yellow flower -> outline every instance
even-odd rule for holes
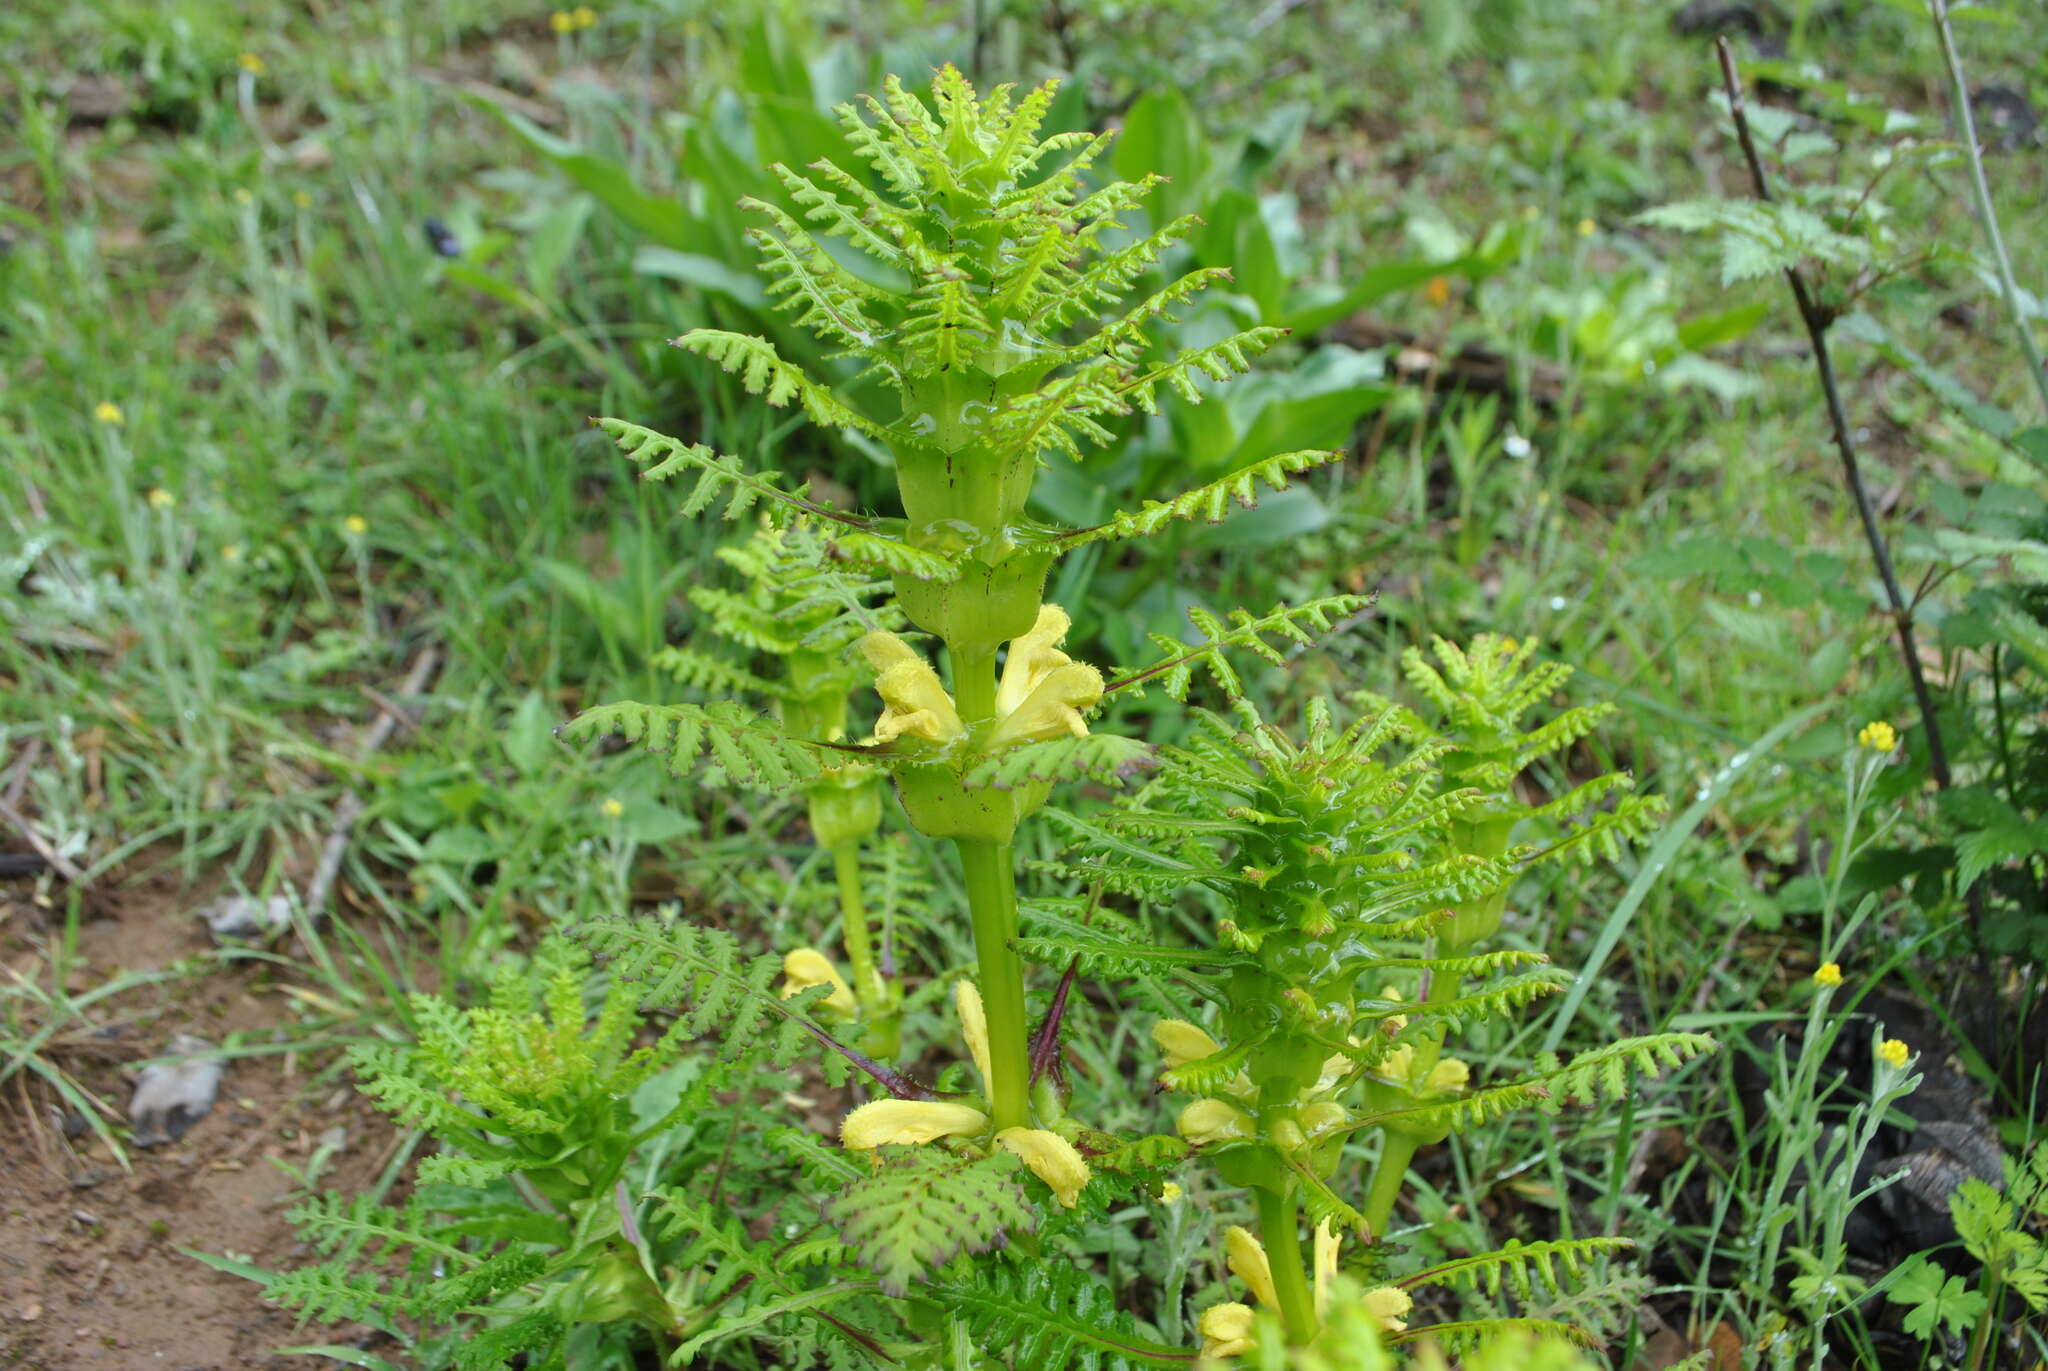
[[[173,493],[161,487],[157,487],[148,491],[146,497],[147,502],[151,507],[162,510],[167,510],[176,506],[177,498]]]
[[[1015,711],[1053,670],[1070,662],[1071,658],[1057,648],[1071,627],[1069,616],[1058,606],[1042,605],[1032,629],[1021,637],[1011,640],[996,697],[997,717],[1005,716]]]
[[[1047,1130],[1011,1127],[997,1133],[996,1142],[1016,1156],[1052,1189],[1059,1203],[1065,1208],[1074,1208],[1081,1190],[1089,1181],[1092,1173],[1086,1161],[1065,1138]]]
[[[622,802],[615,798],[608,797],[600,803],[599,808],[601,813],[605,818],[615,820],[621,818],[625,812],[625,807]]]
[[[841,1143],[850,1150],[867,1150],[883,1145],[906,1145],[925,1144],[947,1136],[979,1134],[987,1128],[989,1120],[980,1110],[958,1103],[893,1099],[875,1100],[854,1110],[841,1122]]]
[[[877,631],[861,638],[859,649],[877,673],[875,687],[886,707],[873,732],[877,741],[884,744],[907,734],[935,742],[947,742],[965,732],[957,710],[935,671],[906,643],[894,633]]]
[[[1911,1051],[1907,1044],[1901,1039],[1892,1038],[1883,1040],[1877,1048],[1877,1055],[1882,1062],[1895,1069],[1903,1069],[1907,1066],[1911,1056]]]
[[[224,562],[237,563],[241,561],[243,556],[243,550],[239,545],[230,543],[222,546],[219,551],[219,556]]]
[[[1582,237],[1590,237],[1596,232],[1597,226],[1594,220],[1590,218],[1582,218],[1576,226],[1578,235]]]
[[[1176,1019],[1166,1019],[1154,1023],[1152,1037],[1168,1070],[1212,1055],[1221,1050],[1219,1044],[1200,1027],[1188,1021]]]
[[[572,31],[575,26],[575,18],[569,11],[557,10],[551,13],[549,20],[551,29],[557,34],[566,34]]]
[[[1156,1197],[1160,1204],[1170,1206],[1176,1203],[1184,1197],[1184,1189],[1177,1183],[1169,1181],[1163,1184]]]
[[[313,198],[310,193],[302,189],[294,192],[293,197],[294,204],[301,209],[309,209],[313,203]]]
[[[94,417],[100,423],[112,426],[119,426],[125,423],[125,417],[122,408],[110,401],[101,401],[94,407]]]
[[[236,187],[232,193],[232,198],[237,205],[247,206],[253,203],[253,194],[247,187]]]
[[[1222,1100],[1207,1098],[1192,1102],[1181,1111],[1176,1125],[1181,1137],[1192,1145],[1201,1146],[1222,1142],[1249,1140],[1255,1136],[1252,1120],[1242,1111]]]
[[[1879,754],[1887,754],[1893,751],[1897,745],[1897,734],[1892,725],[1885,721],[1877,720],[1866,724],[1856,735],[1856,742],[1863,747]]]
[[[1064,734],[1078,738],[1087,736],[1088,728],[1081,712],[1100,702],[1104,691],[1103,677],[1095,667],[1071,661],[1048,672],[1018,707],[1002,719],[986,740],[989,752],[1017,744],[1054,739]]]
[[[1252,1308],[1240,1303],[1231,1302],[1213,1306],[1202,1314],[1198,1321],[1198,1329],[1203,1339],[1201,1354],[1204,1358],[1219,1359],[1237,1356],[1250,1351],[1253,1345],[1251,1335],[1254,1317]]]
[[[961,1023],[962,1034],[985,1089],[992,1083],[992,1072],[988,1033],[983,1003],[975,984],[964,979],[955,986],[955,1008]]]
[[[1407,1329],[1406,1317],[1412,1308],[1412,1298],[1404,1291],[1395,1287],[1379,1287],[1366,1293],[1363,1302],[1366,1311],[1385,1332],[1399,1332]]]
[[[1230,1226],[1225,1233],[1226,1260],[1230,1270],[1249,1287],[1256,1298],[1270,1309],[1280,1307],[1267,1254],[1258,1239],[1248,1230],[1239,1226]]]
[[[1813,983],[1819,987],[1832,988],[1840,986],[1843,982],[1842,971],[1838,963],[1829,960],[1818,967],[1812,976]]]
[[[250,52],[242,52],[237,59],[241,70],[252,75],[262,75],[267,67],[264,60],[260,55]]]
[[[822,1002],[826,1009],[848,1016],[857,1013],[858,1003],[852,991],[832,961],[814,948],[802,947],[791,951],[785,955],[783,968],[785,979],[781,997],[787,999],[816,986],[831,985],[834,992]],[[608,806],[617,801],[606,801]]]
[[[986,739],[985,751],[1065,736],[1084,737],[1088,730],[1081,712],[1100,701],[1104,680],[1094,667],[1072,661],[1054,645],[1067,633],[1068,616],[1056,606],[1043,606],[1031,632],[1012,640],[996,699],[997,723]],[[859,648],[876,673],[875,688],[886,706],[873,734],[883,744],[905,735],[945,744],[966,732],[956,705],[936,672],[897,634],[875,631],[862,638]]]
[[[570,14],[576,27],[580,29],[587,29],[595,26],[599,19],[593,8],[587,5],[579,5]]]
[[[343,529],[350,537],[360,537],[366,534],[369,528],[368,522],[363,516],[352,514],[343,519]]]

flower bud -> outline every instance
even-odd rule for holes
[[[1189,1021],[1177,1019],[1165,1019],[1154,1023],[1152,1037],[1162,1056],[1164,1067],[1170,1069],[1213,1055],[1221,1050],[1220,1045],[1204,1030]]]
[[[1252,1119],[1242,1111],[1222,1100],[1208,1098],[1195,1101],[1182,1110],[1177,1121],[1178,1131],[1184,1140],[1197,1147],[1219,1143],[1250,1140],[1257,1135]]]

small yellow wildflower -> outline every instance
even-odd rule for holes
[[[1203,1339],[1201,1354],[1204,1359],[1221,1359],[1235,1357],[1251,1350],[1254,1313],[1250,1307],[1241,1303],[1229,1302],[1211,1307],[1199,1317],[1198,1330]]]
[[[598,16],[594,9],[587,5],[578,5],[570,14],[576,28],[581,29],[588,29],[594,27],[598,21]]]
[[[1843,981],[1842,969],[1837,962],[1829,961],[1820,965],[1812,975],[1812,980],[1815,985],[1824,988],[1832,988],[1840,986]]]
[[[125,424],[125,417],[122,408],[110,401],[101,401],[94,407],[94,417],[100,423],[112,426],[119,426]]]
[[[219,555],[222,561],[229,563],[239,563],[243,557],[243,550],[240,545],[231,543],[222,546],[219,551]]]
[[[827,1010],[850,1017],[858,1012],[858,1002],[845,980],[831,960],[814,948],[801,947],[786,953],[783,967],[785,979],[781,997],[787,999],[816,986],[830,985],[834,990],[823,1003]]]
[[[600,803],[600,811],[605,818],[615,820],[621,818],[625,812],[625,807],[622,802],[615,798],[607,798]]]
[[[1902,1039],[1890,1038],[1881,1042],[1877,1050],[1877,1055],[1882,1062],[1895,1069],[1903,1069],[1907,1066],[1911,1056],[1911,1050]]]
[[[242,71],[251,75],[262,75],[266,69],[266,63],[260,55],[250,52],[242,52],[238,58],[238,63]]]
[[[363,516],[351,514],[343,520],[343,529],[350,537],[361,537],[367,533],[369,528],[368,522]]]
[[[841,1143],[850,1150],[870,1150],[881,1145],[912,1145],[929,1143],[945,1136],[981,1134],[986,1130],[989,1120],[980,1110],[958,1103],[893,1099],[874,1100],[850,1112],[841,1123]]]
[[[1866,724],[1856,735],[1856,741],[1862,747],[1881,754],[1889,754],[1897,747],[1897,734],[1892,725],[1886,721],[1876,720]]]
[[[1451,296],[1451,283],[1449,278],[1444,276],[1433,276],[1426,283],[1424,293],[1427,300],[1431,305],[1441,306],[1447,303]]]
[[[1156,1197],[1157,1201],[1163,1205],[1170,1206],[1176,1203],[1184,1197],[1184,1189],[1177,1183],[1169,1181],[1163,1184]]]
[[[575,29],[575,17],[567,10],[554,10],[549,17],[550,28],[557,34],[567,34]]]
[[[1582,218],[1575,227],[1579,237],[1590,237],[1597,231],[1597,226],[1594,220],[1590,218]]]
[[[146,499],[151,507],[161,510],[167,510],[176,506],[177,500],[175,495],[166,489],[159,487],[147,491]]]
[[[302,189],[294,192],[293,199],[295,206],[303,210],[311,208],[313,204],[313,198],[309,192]]]
[[[254,199],[252,192],[247,187],[236,187],[231,196],[238,206],[247,206],[252,204]]]

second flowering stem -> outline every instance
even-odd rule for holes
[[[955,840],[962,862],[977,954],[978,980],[986,1017],[990,1060],[990,1114],[996,1130],[1029,1126],[1028,1028],[1022,961],[1013,944],[1018,932],[1012,843],[962,837]]]

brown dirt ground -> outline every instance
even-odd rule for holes
[[[331,1068],[333,1056],[276,1051],[228,1061],[216,1106],[179,1141],[152,1151],[129,1150],[128,1172],[91,1133],[69,1139],[44,1084],[17,1077],[0,1098],[0,1368],[46,1371],[216,1371],[334,1364],[322,1358],[272,1356],[281,1345],[349,1341],[332,1330],[297,1330],[291,1316],[264,1304],[251,1283],[205,1266],[178,1249],[230,1253],[274,1270],[303,1256],[284,1214],[298,1185],[277,1163],[302,1168],[337,1126],[346,1138],[317,1183],[350,1191],[369,1185],[393,1156],[394,1132]],[[117,1112],[129,1102],[135,1063],[157,1052],[179,1031],[245,1047],[268,1044],[295,1022],[294,1003],[272,969],[248,964],[201,967],[193,974],[93,1005],[90,1024],[69,1026],[47,1053]],[[136,884],[109,883],[87,898],[71,989],[83,992],[118,972],[164,967],[207,950],[211,938],[191,912],[208,894],[147,877]],[[47,947],[61,923],[28,881],[0,881],[0,961],[16,976],[48,984]]]

